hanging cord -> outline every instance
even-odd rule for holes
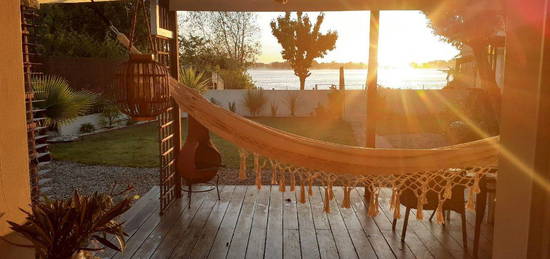
[[[120,44],[121,44],[129,50],[129,53],[136,54],[141,54],[141,52],[133,46],[130,46],[130,41],[126,35],[118,30],[108,18],[97,7],[94,0],[91,0],[92,5],[90,5],[90,7],[101,19],[109,28],[116,36],[116,37]]]
[[[132,25],[131,29],[130,40],[128,47],[128,49],[129,53],[134,43],[135,31],[137,24],[137,18],[139,11],[140,7],[141,7],[146,24],[146,26],[148,38],[150,45],[150,51],[154,54],[156,54],[156,47],[153,41],[150,26],[151,28],[149,17],[145,7],[145,0],[136,0],[135,3],[136,4],[132,21]]]

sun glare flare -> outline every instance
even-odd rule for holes
[[[379,64],[383,67],[406,67],[412,62],[425,62],[433,60],[449,60],[458,54],[458,49],[436,37],[428,26],[428,19],[421,11],[382,11],[380,20],[379,53]],[[369,31],[369,11],[348,11],[346,12],[327,12],[321,30],[326,31],[330,30],[337,31],[339,37],[336,44],[336,48],[318,62],[360,62],[367,63],[368,59]],[[262,54],[257,61],[265,63],[284,61],[280,54],[281,48],[271,33],[269,22],[284,13],[269,12],[258,14],[258,19],[261,29]],[[314,20],[318,13],[314,12],[308,12],[309,17]]]

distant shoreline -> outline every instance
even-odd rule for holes
[[[409,67],[405,68],[391,67],[382,67],[378,69],[381,70],[387,70],[394,69],[398,70],[400,69],[421,70],[444,70],[449,68],[417,68]],[[256,70],[277,71],[288,71],[288,70],[292,71],[294,69],[290,68],[268,68],[256,67],[252,67],[247,70]],[[312,68],[309,70],[339,70],[339,68]],[[368,68],[344,68],[344,70],[368,70]]]

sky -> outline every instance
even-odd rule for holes
[[[435,60],[449,60],[458,54],[458,50],[449,44],[442,41],[427,26],[428,20],[421,11],[380,11],[379,61],[379,66],[400,67],[408,67],[411,62],[420,63]],[[347,11],[345,12],[326,12],[324,21],[321,27],[322,31],[334,30],[338,33],[336,48],[328,53],[325,57],[317,59],[318,62],[359,62],[368,63],[369,11]],[[258,12],[257,16],[260,33],[261,52],[256,62],[269,63],[283,61],[281,54],[281,48],[275,37],[271,34],[270,22],[279,16],[285,15],[281,12]],[[319,13],[315,12],[308,12],[309,17],[314,21]]]

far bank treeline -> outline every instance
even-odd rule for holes
[[[361,62],[358,63],[354,62],[320,62],[313,61],[311,69],[339,69],[341,66],[345,69],[368,69],[368,64]],[[411,68],[420,69],[441,69],[443,70],[455,67],[454,60],[435,60],[422,63],[413,62],[409,64]],[[289,69],[293,69],[288,62],[273,62],[271,63],[254,63],[250,68],[259,69],[272,69],[276,70]]]

